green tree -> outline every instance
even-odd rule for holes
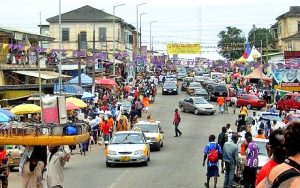
[[[273,38],[270,32],[269,33],[269,29],[263,28],[255,28],[257,29],[252,29],[248,34],[248,43],[249,41],[252,47],[253,44],[256,48],[260,48],[261,46],[261,40],[262,42],[262,47],[265,48],[266,48],[267,44],[267,42],[266,40],[268,36],[268,43],[270,46],[271,42],[272,44]],[[254,40],[254,33],[255,35],[255,43]]]
[[[244,49],[245,41],[246,41],[245,37],[242,36],[242,30],[239,29],[235,27],[231,27],[229,26],[224,30],[219,32],[218,36],[220,39],[218,42],[219,53],[225,58],[229,60],[233,60],[237,59],[242,56]]]

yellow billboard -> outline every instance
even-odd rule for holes
[[[200,44],[168,44],[167,47],[168,54],[200,54],[201,52],[201,48]]]

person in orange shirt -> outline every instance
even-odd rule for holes
[[[110,129],[110,138],[112,138],[112,134],[114,129],[114,121],[111,114],[110,116],[109,114],[107,121],[108,124]]]
[[[258,132],[257,136],[256,137],[256,138],[260,138],[265,139],[265,137],[263,133],[264,133],[262,129],[259,129]]]
[[[149,108],[150,104],[150,100],[148,96],[144,96],[143,99],[144,112],[148,113]]]
[[[224,107],[225,101],[224,97],[220,96],[217,98],[217,103],[219,107],[219,113],[223,113],[224,111]]]

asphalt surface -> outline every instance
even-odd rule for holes
[[[161,125],[165,135],[164,147],[158,152],[151,152],[151,160],[147,167],[135,165],[123,165],[111,168],[107,168],[105,165],[104,146],[97,145],[93,145],[85,157],[78,154],[72,155],[70,161],[65,168],[65,183],[64,187],[69,188],[142,188],[151,188],[155,187],[172,188],[196,188],[203,187],[206,180],[206,167],[202,167],[203,154],[203,150],[208,141],[208,135],[213,134],[217,135],[221,132],[221,127],[229,123],[234,132],[236,130],[234,123],[237,116],[229,108],[229,114],[221,114],[215,113],[215,115],[197,115],[181,112],[182,121],[178,128],[184,133],[181,137],[175,137],[174,127],[172,124],[174,109],[178,107],[178,101],[186,96],[186,92],[179,92],[179,95],[161,95],[161,88],[159,88],[159,92],[155,103],[151,105],[150,109],[153,119],[161,121]],[[21,179],[16,172],[11,172],[9,179],[9,188],[21,188]],[[220,173],[218,180],[218,187],[223,187],[224,175]],[[146,114],[143,114],[142,119],[146,119]],[[213,178],[210,183],[212,188],[213,182]]]

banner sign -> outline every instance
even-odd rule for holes
[[[273,71],[273,85],[275,89],[280,89],[294,92],[295,91],[300,91],[300,69],[277,69]]]
[[[201,52],[201,48],[200,44],[168,44],[167,47],[168,54],[200,54]]]

